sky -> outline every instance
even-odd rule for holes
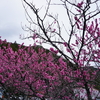
[[[22,43],[23,43],[24,41],[25,45],[33,44],[33,41],[29,39],[30,40],[26,39],[28,40],[23,40],[19,38],[21,34],[23,36],[21,37],[26,36],[29,34],[25,32],[27,31],[25,31],[21,28],[24,27],[26,24],[27,26],[27,23],[25,15],[25,11],[22,4],[22,0],[1,0],[0,3],[0,33],[1,39],[5,40],[3,39],[5,39],[9,42],[13,42],[17,41],[16,42],[21,44]],[[47,4],[46,3],[45,1],[47,0],[33,0],[33,3],[34,1],[34,5],[35,3],[37,7],[42,7],[43,4]],[[58,8],[53,8],[52,6],[51,11],[51,12],[55,10],[53,9],[57,9],[55,11],[56,14],[56,11],[60,11],[60,9],[63,14],[63,12],[60,8],[59,10],[59,6]],[[64,20],[63,16],[61,16],[61,20],[63,18]],[[58,2],[60,0],[54,0]],[[32,0],[28,0],[28,1],[32,1]],[[41,15],[43,14],[42,12]],[[61,15],[63,15],[62,13]]]
[[[18,43],[23,43],[24,41],[25,45],[33,44],[33,41],[31,39],[23,40],[19,38],[21,36],[19,35],[26,36],[30,33],[28,33],[21,28],[24,27],[26,24],[27,26],[27,23],[25,15],[25,11],[22,4],[22,0],[1,0],[0,3],[0,35],[2,40],[7,39],[8,42],[14,42],[16,41]],[[65,14],[64,10],[60,7],[58,5],[58,9],[56,5],[56,7],[52,6],[51,11],[52,12],[53,10],[54,14],[60,13],[59,15],[61,16],[59,17],[62,21],[63,19],[63,22],[67,23],[67,20],[64,20],[67,18],[64,18],[63,14]],[[47,0],[33,0],[33,1],[34,3],[35,5],[36,3],[36,7],[42,7],[43,4],[47,4],[44,2]],[[43,12],[40,14],[42,15],[45,13]],[[54,0],[58,2],[60,0]],[[28,0],[28,1],[32,1],[32,0]],[[73,1],[75,0],[70,0]]]
[[[30,39],[24,40],[20,39],[20,35],[21,35],[23,36],[21,37],[26,36],[30,33],[28,33],[21,28],[26,26],[24,25],[27,25],[27,23],[25,15],[25,11],[22,4],[22,0],[8,0],[10,1],[6,0],[1,0],[0,3],[0,35],[2,40],[6,39],[8,42],[13,42],[17,41],[16,42],[21,44],[22,43],[24,42],[25,45],[33,44],[33,41]],[[38,7],[42,7],[43,4],[45,4],[45,0],[34,0],[33,1]],[[32,1],[33,0],[28,0],[28,1]]]
[[[14,42],[16,41],[18,43],[23,43],[23,42],[27,45],[31,43],[33,41],[27,40],[22,40],[18,37],[20,37],[20,34],[25,34],[25,32],[22,28],[26,23],[25,12],[23,7],[22,4],[21,0],[1,0],[0,3],[0,33],[1,39],[5,40],[3,39],[5,39],[9,42]]]

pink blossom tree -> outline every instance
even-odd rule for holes
[[[27,16],[27,21],[28,21],[30,25],[29,28],[27,25],[27,30],[32,33],[31,36],[27,37],[28,38],[33,38],[34,41],[37,45],[37,43],[42,44],[48,44],[52,47],[50,49],[53,53],[58,54],[66,60],[68,69],[70,66],[71,74],[72,74],[71,81],[73,81],[77,84],[76,87],[80,88],[85,89],[86,93],[86,96],[88,100],[92,100],[92,95],[91,95],[93,91],[90,91],[96,86],[94,85],[99,85],[100,83],[94,80],[97,78],[97,72],[99,72],[100,62],[100,30],[99,26],[100,17],[99,19],[100,9],[100,1],[98,0],[89,1],[89,0],[86,1],[84,0],[78,2],[78,0],[60,0],[56,2],[55,0],[55,2],[51,0],[47,0],[46,10],[44,12],[42,16],[41,14],[42,8],[37,8],[35,4],[33,3],[28,2],[27,0],[23,0],[23,5],[25,9]],[[61,8],[61,11],[64,11],[64,15],[59,9],[60,14],[57,16],[58,15],[49,14],[51,13],[50,10],[52,7]],[[28,12],[29,8],[28,10],[27,5],[33,13],[34,15],[34,19]],[[63,14],[64,22],[62,23],[60,22],[59,17],[59,16]],[[91,65],[92,66],[97,69],[96,70],[92,70],[92,69]],[[68,100],[68,99],[69,98],[65,99]],[[77,96],[79,95],[78,93]],[[63,47],[63,51],[62,49]]]
[[[100,72],[99,74],[100,66],[100,35],[99,20],[100,20],[98,16],[100,12],[99,5],[100,0],[88,1],[86,2],[85,0],[78,2],[74,0],[63,0],[59,0],[59,2],[54,2],[50,0],[47,0],[46,10],[42,17],[40,13],[42,8],[38,9],[34,4],[27,1],[23,0],[23,7],[25,8],[27,15],[27,20],[30,25],[27,29],[31,32],[31,36],[25,38],[32,38],[34,41],[34,47],[36,47],[35,45],[39,44],[41,45],[45,43],[50,45],[50,50],[47,51],[46,49],[40,47],[36,50],[31,46],[18,45],[17,50],[12,48],[11,44],[4,41],[0,40],[0,86],[4,88],[9,94],[7,98],[13,96],[22,95],[41,98],[39,99],[43,100],[46,98],[51,98],[51,100],[55,99],[70,100],[75,100],[81,98],[86,98],[87,100],[91,100],[96,99],[97,95],[93,98],[92,94],[93,94],[95,87],[100,92],[100,82],[99,78]],[[58,7],[65,11],[63,17],[66,18],[62,25],[59,19],[59,16],[53,16],[53,14],[50,14],[49,11],[53,6]],[[32,19],[31,15],[29,15],[28,10],[26,6],[32,9],[31,10],[35,16],[36,20]],[[81,96],[80,93],[84,93]],[[68,22],[65,21],[68,20]]]
[[[53,98],[67,99],[65,98],[70,99],[74,98],[76,94],[75,95],[74,90],[75,86],[77,86],[76,81],[76,80],[71,79],[74,77],[74,73],[73,71],[61,57],[57,56],[51,52],[46,50],[43,48],[38,48],[36,52],[31,45],[27,47],[22,45],[18,45],[18,49],[14,51],[12,47],[11,48],[12,44],[8,43],[5,41],[0,40],[0,46],[1,44],[0,51],[0,86],[4,88],[7,91],[5,92],[10,94],[5,98],[9,99],[11,97],[19,96],[21,95],[35,97],[41,98],[41,100],[44,100],[44,98],[48,98],[55,99]]]

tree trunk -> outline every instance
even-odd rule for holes
[[[89,88],[87,84],[87,81],[84,85],[87,93],[87,96],[88,100],[92,100],[91,94]]]

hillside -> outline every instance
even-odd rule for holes
[[[0,39],[0,48],[3,49],[4,49],[10,46],[13,50],[13,51],[17,51],[20,47],[23,48],[25,47],[26,51],[29,47],[29,46],[26,46],[22,44],[17,44],[16,42],[12,43],[8,42],[5,40],[4,41]],[[95,78],[94,84],[96,84],[95,88],[99,90],[100,90],[100,70],[99,72],[96,68],[92,67],[85,67],[86,70],[90,69],[89,70],[91,74],[91,71],[97,70],[97,74]],[[46,53],[52,52],[51,51],[47,49],[46,49],[41,46],[37,45],[38,46],[30,46],[32,49],[33,49],[38,53],[39,48],[44,49]],[[76,70],[76,67],[73,68],[74,65],[75,67],[75,65],[71,63],[68,61],[67,62],[64,58],[64,60],[67,64],[68,65],[71,67],[72,67],[72,69]],[[57,55],[53,53],[52,53],[54,58],[55,58],[55,61],[61,57]],[[91,82],[90,83],[91,85]]]

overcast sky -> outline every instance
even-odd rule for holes
[[[23,42],[27,45],[33,42],[31,41],[33,40],[22,40],[18,37],[20,37],[20,34],[25,35],[29,34],[25,32],[22,28],[22,25],[24,28],[24,26],[27,22],[25,16],[25,11],[23,7],[22,2],[21,0],[1,0],[0,3],[0,33],[1,39],[5,40],[3,39],[5,39],[9,42],[12,42],[17,41],[17,43],[23,43]],[[42,7],[43,3],[44,5],[46,0],[33,0],[34,2],[37,6]],[[28,0],[28,1],[32,1],[32,0]]]
[[[25,11],[22,5],[22,1],[20,0],[1,0],[0,3],[0,35],[4,41],[4,39],[7,39],[8,42],[12,42],[17,41],[17,43],[23,43],[23,42],[27,45],[33,42],[31,41],[33,40],[22,40],[18,37],[20,37],[20,34],[25,35],[29,34],[25,32],[22,28],[22,25],[24,28],[24,26],[27,22],[25,16]],[[67,23],[66,19],[65,21],[66,18],[64,18],[63,14],[65,14],[64,10],[61,9],[61,6],[57,8],[57,6],[53,8],[52,6],[51,13],[52,11],[55,12],[53,11],[57,12],[56,11],[60,12],[60,19]],[[44,2],[47,0],[34,0],[33,1],[36,6],[42,7],[43,4],[47,4]],[[58,2],[60,0],[54,0]],[[32,0],[28,0],[28,1],[32,1]],[[43,11],[42,15],[44,13]],[[70,0],[72,1],[74,0]]]
[[[8,40],[6,41],[12,42],[17,41],[19,43],[25,42],[25,44],[28,44],[32,42],[33,41],[26,41],[19,39],[20,34],[24,34],[25,32],[24,30],[23,32],[22,26],[24,26],[26,22],[25,16],[25,12],[23,7],[22,4],[21,0],[1,0],[0,3],[0,35],[3,40],[6,39]]]
[[[21,34],[27,35],[29,33],[24,33],[26,32],[22,29],[22,25],[23,27],[27,22],[25,16],[25,11],[22,5],[22,1],[20,0],[8,0],[10,1],[6,0],[1,0],[0,3],[0,33],[1,39],[5,40],[3,39],[5,39],[9,42],[12,42],[17,41],[17,43],[23,43],[23,42],[27,45],[33,42],[30,40],[22,40],[18,37],[20,37],[20,33]],[[33,0],[34,2],[37,6],[42,7],[42,4],[45,4],[45,0]]]

